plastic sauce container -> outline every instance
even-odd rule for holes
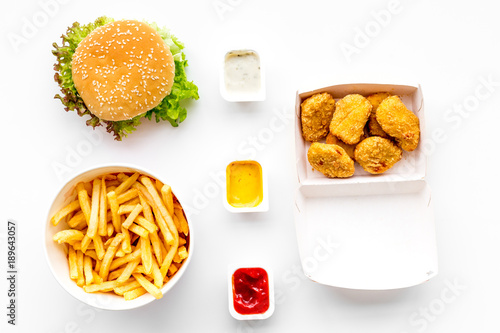
[[[226,194],[223,201],[225,208],[229,211],[234,213],[255,212],[266,212],[269,208],[267,175],[264,168],[259,162],[252,160],[244,160],[242,161],[234,161],[228,164],[226,170]]]
[[[230,205],[237,208],[246,207],[256,207],[263,201],[263,186],[262,167],[257,161],[236,161],[229,164],[226,169],[227,189],[227,200]]]
[[[232,268],[229,269],[229,309],[231,314],[235,319],[244,320],[265,319],[270,317],[274,311],[274,295],[273,278],[270,270],[264,268],[259,266],[254,267]]]
[[[264,72],[261,63],[261,59],[258,53],[252,50],[233,50],[226,53],[224,59],[223,72],[221,76],[220,92],[225,100],[234,102],[257,101],[263,101],[265,97]]]

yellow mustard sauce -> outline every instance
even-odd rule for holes
[[[230,205],[237,208],[246,207],[256,207],[263,201],[263,186],[262,167],[257,161],[236,161],[229,164],[226,170],[227,188],[227,200]]]

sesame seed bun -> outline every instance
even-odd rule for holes
[[[147,24],[133,20],[122,20],[107,24],[94,30],[78,45],[72,60],[72,76],[76,89],[90,111],[101,119],[111,121],[127,120],[150,110],[157,106],[170,92],[174,82],[175,68],[173,57],[168,46],[163,40],[158,32]]]

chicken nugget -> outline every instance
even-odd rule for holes
[[[388,139],[376,136],[372,136],[364,140],[357,145],[355,151],[355,157],[357,162],[362,166],[364,170],[372,174],[381,174],[389,169],[402,158],[402,149]]]
[[[305,140],[311,142],[317,141],[325,137],[328,133],[328,128],[332,118],[335,108],[335,100],[328,92],[313,95],[302,102],[301,107],[301,113],[302,133]]]
[[[314,169],[322,173],[329,178],[336,178],[334,177],[342,178],[351,177],[354,173],[354,162],[347,154],[343,148],[337,145],[314,142],[310,147],[307,154],[308,161]]]
[[[357,144],[360,140],[364,132],[364,128],[372,109],[372,106],[366,98],[358,94],[352,94],[346,96],[337,102],[336,109],[330,124],[330,132],[345,143],[350,144]]]
[[[382,101],[386,98],[391,96],[391,94],[386,92],[380,92],[368,96],[367,99],[372,105],[372,110],[369,117],[367,125],[367,129],[370,136],[378,136],[386,138],[390,138],[388,134],[384,132],[382,128],[376,119],[376,110]]]
[[[349,145],[345,143],[339,139],[331,133],[329,133],[326,138],[326,143],[329,144],[334,144],[339,146],[343,148],[350,158],[354,160],[354,151],[356,147],[356,145]],[[362,139],[360,140],[362,140],[367,137],[363,133]]]
[[[376,119],[384,131],[389,135],[394,138],[401,148],[407,151],[414,151],[418,145],[420,136],[419,119],[413,112],[407,109],[398,96],[391,96],[382,101],[376,111]]]

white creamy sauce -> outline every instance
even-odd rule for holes
[[[261,87],[261,80],[260,61],[259,56],[255,52],[247,50],[242,51],[233,51],[226,54],[224,70],[225,85],[228,93],[255,93],[259,91]]]

